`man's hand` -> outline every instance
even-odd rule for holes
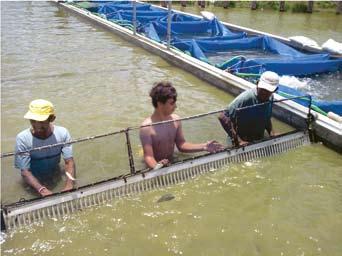
[[[273,130],[269,133],[270,137],[272,137],[277,136],[281,134],[273,131]]]
[[[74,177],[76,168],[75,165],[73,158],[68,158],[70,159],[65,159],[65,170],[66,180],[64,188],[62,191],[62,192],[71,190],[72,189],[73,189],[75,179]]]
[[[23,176],[24,181],[37,191],[42,197],[53,194],[51,191],[41,184],[37,178],[33,176],[33,175],[29,169],[22,169],[21,172],[22,178]]]
[[[240,139],[239,142],[239,146],[244,146],[248,144],[248,141],[245,141]]]
[[[62,192],[72,190],[73,188],[73,184],[71,183],[67,183],[63,189]]]
[[[162,168],[162,167],[167,165],[169,164],[169,160],[167,159],[163,159],[161,160],[155,165],[153,169],[156,170]]]
[[[45,187],[43,187],[39,189],[39,192],[42,197],[43,197],[53,194],[52,192]]]
[[[224,150],[224,149],[223,145],[222,145],[216,141],[214,140],[210,141],[208,141],[205,146],[204,149],[206,151],[211,152],[209,153],[214,153]]]

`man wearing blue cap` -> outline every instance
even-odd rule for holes
[[[279,82],[279,77],[276,73],[269,71],[265,71],[261,76],[256,88],[249,89],[239,95],[228,107],[226,111],[220,114],[219,119],[222,126],[232,139],[236,146],[242,146],[250,142],[256,141],[264,138],[264,132],[267,131],[270,136],[275,136],[271,120],[272,112],[272,104],[273,98],[272,94],[277,90]]]
[[[38,192],[42,196],[53,194],[44,184],[50,183],[54,176],[60,175],[59,163],[62,154],[65,162],[65,171],[67,178],[63,192],[72,189],[73,185],[75,166],[73,158],[71,145],[60,145],[38,150],[32,150],[32,149],[59,143],[63,144],[71,141],[71,136],[66,128],[58,126],[52,124],[56,117],[52,103],[45,100],[39,99],[31,102],[28,111],[23,118],[30,120],[31,127],[19,133],[16,138],[15,157],[15,167],[21,170],[21,174],[25,182]]]

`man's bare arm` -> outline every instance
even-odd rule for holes
[[[219,119],[221,125],[228,135],[232,137],[231,129],[232,127],[232,123],[229,117],[228,117],[223,113],[225,112],[221,112],[219,115],[218,119]]]
[[[206,143],[202,143],[196,144],[188,142],[186,142],[182,128],[182,126],[180,122],[177,130],[176,139],[176,145],[178,149],[180,152],[189,153],[199,152],[203,151],[207,151],[212,153],[217,152],[221,150],[223,150],[223,146],[217,142],[215,141],[209,141]]]
[[[152,168],[152,169],[156,167],[158,162],[156,160],[154,156],[152,141],[149,128],[150,129],[152,128],[148,127],[145,127],[140,129],[140,138],[143,149],[144,155],[144,161],[148,168]],[[163,160],[159,161],[160,164],[165,165],[169,163],[168,159],[161,159]]]
[[[75,164],[73,158],[70,158],[65,160],[65,172],[67,172],[71,177],[75,177]],[[67,177],[64,189],[61,191],[67,191],[73,189],[74,182],[67,174]]]
[[[269,135],[269,136],[273,137],[271,136],[275,136],[277,135],[274,130],[273,127],[273,125],[271,120],[270,118],[267,124],[266,129]]]
[[[240,138],[237,133],[234,127],[234,125],[230,118],[228,117],[222,112],[219,116],[218,118],[223,128],[227,133],[233,140],[235,145],[238,146],[242,146],[248,143]]]
[[[22,178],[23,176],[24,181],[37,191],[41,196],[44,196],[52,194],[52,192],[45,187],[39,182],[37,178],[35,178],[29,169],[22,169],[21,172]]]

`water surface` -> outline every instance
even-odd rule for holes
[[[297,255],[338,255],[342,250],[341,168],[342,164],[341,156],[319,144],[315,144],[275,157],[230,166],[187,182],[168,188],[114,201],[102,207],[97,207],[74,214],[58,221],[48,220],[36,225],[7,233],[1,251],[3,255],[111,255],[115,254],[132,255]],[[1,152],[13,151],[16,134],[30,125],[23,117],[31,99],[44,98],[55,103],[57,114],[56,124],[67,127],[74,138],[105,133],[140,124],[153,110],[148,94],[153,82],[160,80],[171,80],[179,92],[177,114],[187,116],[223,108],[234,98],[190,74],[86,21],[68,13],[48,2],[1,2],[2,91],[1,100]],[[129,171],[123,136],[113,136],[90,142],[81,143],[74,146],[77,174],[81,185]],[[35,196],[23,186],[19,172],[13,168],[13,158],[7,158],[2,161],[1,176],[2,203],[13,202],[22,197],[29,198]],[[224,133],[215,121],[215,116],[201,122],[193,121],[184,124],[186,136],[193,141],[201,142],[216,136],[224,144]],[[131,133],[136,162],[141,164],[141,147],[136,133]],[[158,204],[157,199],[167,193],[173,194],[176,199]],[[287,126],[279,122],[274,122],[278,131],[289,130]]]
[[[321,45],[331,38],[338,42],[342,42],[342,16],[325,10],[311,14],[295,13],[289,12],[279,12],[275,10],[264,10],[260,9],[253,11],[247,8],[233,8],[225,9],[222,7],[216,7],[212,4],[208,6],[204,9],[196,4],[183,7],[179,5],[172,5],[175,9],[200,15],[200,11],[208,11],[214,13],[219,20],[244,27],[253,29],[279,36],[285,37],[298,36],[303,36],[311,38]],[[309,93],[317,99],[322,100],[342,100],[342,76],[341,72],[335,72],[324,74],[311,76],[303,78],[297,78],[301,82],[300,87],[297,82],[289,85],[305,93]],[[237,55],[241,55],[250,58],[259,58],[263,57],[272,58],[279,58],[279,55],[273,55],[262,56],[262,54],[252,53],[248,51],[235,51],[231,53],[220,53],[215,56],[209,56],[209,60],[216,64],[224,62]]]
[[[217,16],[219,20],[227,22],[232,24],[265,32],[284,37],[299,36],[305,36],[314,40],[321,45],[330,38],[331,38],[338,42],[342,42],[342,19],[341,15],[337,15],[333,12],[329,12],[324,10],[319,12],[314,12],[313,14],[293,13],[291,11],[283,12],[279,12],[275,10],[263,10],[261,9],[254,11],[247,8],[233,8],[225,9],[222,7],[216,7],[211,4],[204,9],[195,4],[190,6],[184,7],[174,4],[173,8],[186,12],[188,12],[200,15],[200,11],[208,11],[213,13]]]

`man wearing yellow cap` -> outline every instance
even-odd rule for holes
[[[72,152],[72,145],[67,145],[53,146],[49,148],[38,150],[33,150],[31,149],[59,143],[63,144],[71,141],[71,136],[66,128],[58,126],[52,124],[56,117],[52,103],[45,100],[39,99],[33,101],[30,103],[28,112],[25,114],[24,118],[30,120],[31,128],[25,130],[19,133],[16,138],[16,144],[15,167],[21,170],[21,174],[24,180],[42,196],[49,195],[53,193],[45,186],[42,184],[50,183],[52,178],[59,172],[59,164],[62,153],[65,162],[66,181],[63,191],[69,190],[73,188],[73,179],[75,167]]]

